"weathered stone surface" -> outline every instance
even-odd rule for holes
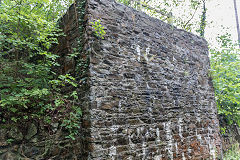
[[[209,64],[207,41],[192,34],[176,28],[161,21],[150,17],[145,14],[110,0],[87,0],[85,11],[85,16],[82,20],[78,8],[81,1],[76,5],[72,5],[67,13],[62,19],[60,24],[66,36],[59,38],[59,44],[52,50],[60,55],[59,63],[63,66],[58,73],[62,74],[71,73],[76,76],[79,83],[78,89],[83,115],[81,130],[81,135],[76,141],[66,140],[65,135],[61,130],[58,124],[52,126],[52,132],[47,132],[42,125],[32,126],[27,133],[29,141],[14,147],[4,141],[5,134],[0,134],[1,141],[0,158],[21,156],[21,158],[38,159],[91,159],[95,160],[104,159],[132,159],[137,160],[142,159],[169,160],[216,159],[220,152],[221,144],[219,136],[219,127],[212,83],[208,76]],[[103,39],[96,37],[91,23],[99,19],[105,28],[106,34]],[[74,48],[81,49],[79,62],[66,56],[73,52]],[[83,27],[83,30],[79,31],[79,27]]]
[[[90,141],[89,145],[92,149],[88,156],[92,159],[188,159],[216,159],[218,153],[220,153],[221,144],[219,134],[219,126],[217,118],[216,108],[212,83],[208,76],[209,63],[207,42],[203,39],[190,33],[174,28],[169,25],[135,10],[110,0],[88,0],[86,12],[86,36],[88,40],[85,44],[85,48],[90,48],[89,81],[90,89],[90,104],[88,112],[88,118],[91,123],[89,127]],[[99,19],[105,28],[106,34],[103,40],[94,36],[90,23]]]
[[[33,136],[37,134],[37,130],[38,130],[37,126],[33,123],[32,122],[28,128],[27,135],[24,137],[28,140],[30,140]]]
[[[8,137],[13,139],[17,141],[21,141],[23,139],[23,135],[21,131],[20,133],[20,130],[15,126],[13,126],[8,133]]]
[[[8,152],[6,153],[1,156],[0,157],[1,159],[6,160],[16,160],[18,156],[15,154],[11,152]]]

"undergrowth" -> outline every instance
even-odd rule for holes
[[[78,132],[80,120],[82,113],[79,103],[79,99],[76,90],[78,86],[76,78],[69,74],[60,74],[56,72],[57,68],[61,67],[58,62],[59,55],[49,52],[50,48],[58,43],[57,38],[63,35],[57,26],[57,20],[61,14],[68,6],[63,7],[60,2],[53,3],[49,0],[39,1],[41,0],[3,0],[0,4],[0,110],[0,120],[2,125],[14,124],[18,126],[25,126],[26,122],[37,121],[42,123],[50,128],[52,124],[58,123],[60,127],[69,133],[67,137],[74,139]],[[71,92],[65,92],[64,88],[70,88]],[[71,3],[71,0],[64,4]]]
[[[239,160],[240,158],[240,151],[239,146],[240,145],[236,144],[232,146],[231,149],[230,149],[226,152],[224,154],[223,160]]]

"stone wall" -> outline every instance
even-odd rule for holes
[[[88,0],[85,18],[86,19],[87,47],[90,52],[89,77],[90,90],[89,123],[91,123],[90,130],[90,145],[91,151],[89,157],[92,159],[154,159],[158,160],[162,159],[166,160],[171,159],[215,159],[220,152],[221,144],[219,136],[219,126],[212,82],[208,75],[208,71],[210,67],[209,63],[207,42],[201,38],[185,31],[178,29],[159,20],[150,17],[133,9],[117,3],[112,0]],[[99,19],[105,28],[106,34],[103,40],[94,36],[94,32],[90,23]]]
[[[172,159],[177,160],[216,159],[220,152],[221,144],[219,136],[219,123],[218,123],[212,82],[208,75],[209,63],[207,42],[201,38],[185,31],[178,29],[159,20],[150,17],[143,13],[110,0],[86,0],[78,0],[76,4],[72,5],[66,14],[61,20],[60,24],[66,36],[59,38],[59,45],[52,49],[59,54],[62,67],[59,73],[63,74],[70,73],[76,77],[79,83],[78,93],[81,100],[80,106],[84,112],[80,131],[81,135],[74,141],[66,139],[64,133],[58,125],[53,124],[50,133],[43,125],[37,122],[30,122],[23,128],[9,126],[0,129],[0,159],[55,159],[60,160],[83,159],[104,160],[112,159],[119,160],[130,159],[135,160],[144,159],[167,160]],[[103,39],[96,37],[91,23],[97,20],[105,27],[106,34]],[[77,57],[69,58],[68,54],[74,52],[78,53]],[[8,143],[6,139],[14,139],[17,143]]]

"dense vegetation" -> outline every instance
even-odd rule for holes
[[[240,85],[239,80],[240,76],[239,72],[240,66],[240,60],[238,55],[239,53],[239,49],[237,48],[237,44],[233,44],[228,33],[219,37],[218,38],[221,45],[221,47],[219,48],[211,49],[211,60],[212,76],[215,89],[216,100],[219,114],[225,116],[229,124],[233,124],[234,123],[238,124],[239,127],[240,125],[240,92],[239,87]]]
[[[37,120],[47,125],[51,125],[55,123],[60,123],[63,128],[69,131],[69,138],[73,138],[77,134],[77,130],[79,126],[79,119],[81,115],[81,109],[75,105],[78,97],[74,88],[72,93],[63,93],[62,88],[66,85],[76,87],[75,78],[70,75],[59,75],[53,71],[60,65],[57,62],[58,55],[48,52],[52,45],[57,43],[57,38],[61,33],[57,26],[57,20],[67,8],[71,2],[67,1],[62,5],[63,1],[37,0],[2,0],[0,8],[0,83],[0,91],[1,97],[0,105],[1,109],[0,116],[0,121],[6,124],[11,123],[15,123],[19,125],[23,124],[27,121]]]

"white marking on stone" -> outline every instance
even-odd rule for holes
[[[114,125],[110,128],[111,130],[111,131],[115,133],[115,131],[116,133],[119,128],[118,126]]]
[[[201,140],[201,135],[197,135],[197,138],[201,142],[202,140]],[[197,132],[197,131],[196,131]],[[197,133],[196,134],[197,134]]]
[[[182,126],[181,126],[183,121],[182,118],[179,118],[178,120],[179,134],[179,135],[182,141],[183,136],[182,133],[183,129],[182,131]]]
[[[146,154],[146,142],[143,142],[142,147],[143,154],[143,158],[141,159],[145,160]]]
[[[129,135],[128,134],[129,144],[131,149],[134,149],[135,145],[131,140],[131,136]]]
[[[196,119],[198,123],[199,121],[200,123],[201,119],[200,117],[202,116],[198,113],[196,113]]]
[[[210,134],[212,134],[212,129],[208,126],[207,140],[209,148],[210,155],[212,156],[212,160],[215,160],[216,158],[216,156],[214,144],[215,144],[213,139],[212,143],[211,140],[211,139],[209,135]]]
[[[168,141],[168,144],[166,148],[168,151],[170,159],[173,160],[173,147],[174,143],[173,145],[173,139],[171,131],[171,122],[167,122],[166,125],[165,129],[166,131],[166,137]]]
[[[118,106],[119,111],[121,111],[121,104],[122,106],[121,101],[119,101],[119,106],[118,104],[119,108]]]
[[[188,150],[189,155],[190,155],[192,151],[189,147]]]
[[[138,55],[138,61],[142,60],[141,59],[141,55],[140,46],[138,45],[137,44],[136,51]]]
[[[137,128],[137,135],[139,138],[140,134],[140,128]]]
[[[154,155],[154,160],[161,160],[162,159],[162,155],[156,155],[155,157]]]
[[[160,141],[160,132],[158,127],[156,130],[157,139],[157,143],[161,142]]]
[[[146,81],[146,87],[148,91],[150,88],[148,83]]]
[[[146,54],[145,59],[148,63],[149,59],[148,56],[150,52],[150,48],[148,48],[150,47],[146,48]]]
[[[176,154],[178,154],[178,147],[177,142],[175,142]]]
[[[111,148],[110,146],[110,151],[109,155],[111,156],[112,160],[114,160],[114,156],[116,155],[116,148],[117,147],[113,146]]]
[[[186,160],[184,153],[183,151],[182,156],[182,160]]]

